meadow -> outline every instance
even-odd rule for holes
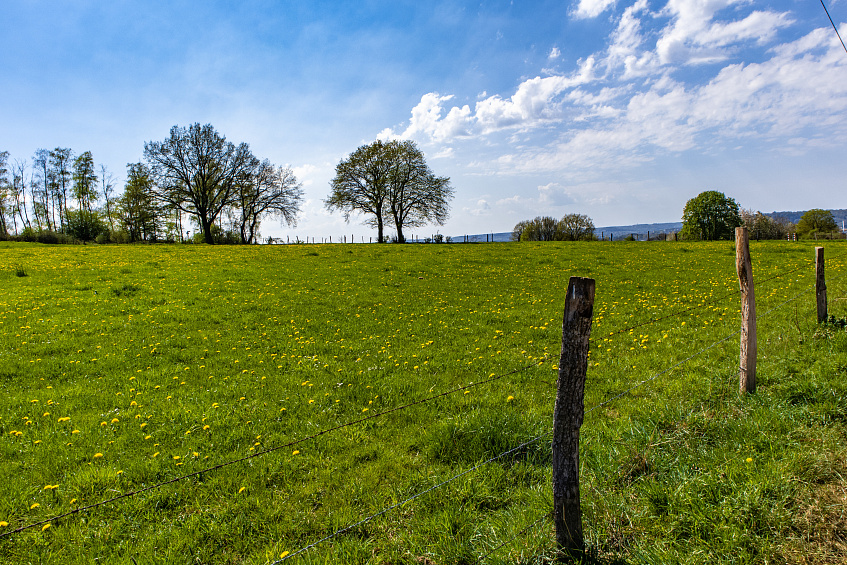
[[[269,563],[548,563],[554,556],[549,442],[565,292],[570,275],[593,277],[597,283],[581,450],[583,520],[590,559],[598,563],[847,563],[847,519],[844,515],[847,462],[847,334],[844,330],[847,245],[826,241],[828,299],[835,322],[819,326],[815,321],[813,243],[751,242],[759,321],[758,392],[738,395],[739,296],[733,243],[610,242],[467,245],[63,246],[0,244],[0,563]],[[12,530],[137,490],[142,492],[12,534]],[[300,553],[296,552],[332,533],[381,512],[374,518]],[[403,408],[308,439],[316,433],[409,404]]]

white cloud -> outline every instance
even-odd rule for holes
[[[823,27],[789,43],[774,45],[780,31],[795,22],[789,13],[752,10],[747,0],[670,0],[659,12],[651,12],[647,0],[636,0],[618,17],[607,48],[580,61],[572,73],[524,79],[510,97],[482,94],[474,105],[450,105],[453,96],[430,93],[422,97],[402,135],[436,145],[436,154],[453,155],[453,145],[462,142],[478,151],[466,169],[480,175],[556,174],[569,186],[589,184],[613,171],[628,170],[661,157],[696,150],[706,153],[737,146],[741,140],[760,140],[770,150],[796,154],[826,135],[837,142],[847,142],[847,60],[838,41]],[[557,198],[588,202],[570,190],[548,183],[531,199],[537,206]],[[766,48],[755,51],[756,62],[741,62],[738,54],[752,42]],[[695,63],[723,61],[730,58],[735,61],[713,67],[690,68]],[[519,206],[525,201],[497,200],[497,206]],[[486,208],[471,206],[467,213],[482,214]]]
[[[577,7],[573,12],[573,16],[578,19],[595,18],[614,5],[615,0],[579,0]]]
[[[535,77],[524,81],[518,87],[514,95],[507,99],[495,95],[480,99],[472,112],[468,105],[454,106],[444,115],[444,103],[453,99],[452,95],[442,95],[432,92],[423,95],[420,101],[412,110],[408,127],[399,135],[392,129],[384,129],[378,137],[382,139],[403,138],[426,138],[435,142],[449,142],[457,138],[488,134],[506,129],[525,130],[535,128],[548,122],[561,120],[560,98],[567,90],[594,80],[594,58],[590,57],[580,63],[576,72],[568,76]]]
[[[794,20],[786,13],[754,11],[742,20],[726,22],[714,21],[717,13],[733,5],[746,2],[742,0],[670,0],[662,13],[671,17],[672,21],[663,31],[656,45],[656,52],[662,64],[687,64],[710,63],[725,60],[729,55],[724,46],[752,39],[764,43],[773,38],[777,31],[792,24]]]
[[[558,59],[561,55],[561,53],[558,47],[553,47],[550,52],[548,56],[548,59],[553,60]]]

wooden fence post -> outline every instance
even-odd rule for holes
[[[824,268],[824,247],[815,247],[816,256],[815,260],[816,276],[816,281],[817,317],[818,323],[825,322],[828,316],[827,307],[827,299]]]
[[[563,318],[562,342],[558,373],[552,444],[552,475],[554,502],[554,518],[557,545],[563,560],[579,559],[584,549],[579,487],[579,431],[584,415],[584,388],[588,362],[589,342],[595,291],[595,280],[590,278],[570,277]]]
[[[740,345],[740,363],[739,384],[741,393],[754,393],[756,388],[757,334],[755,300],[751,257],[750,256],[748,235],[746,227],[737,227],[735,231],[736,247],[736,267],[739,279],[741,294],[741,311],[742,315]]]

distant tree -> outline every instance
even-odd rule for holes
[[[833,217],[831,211],[820,209],[811,209],[803,214],[796,226],[797,231],[803,236],[810,237],[817,233],[829,233],[838,231],[838,226]]]
[[[105,165],[100,164],[100,192],[105,202],[103,210],[110,229],[114,229],[115,225],[113,216],[114,200],[115,180],[114,176],[110,173]]]
[[[734,232],[734,228],[742,225],[738,204],[732,199],[717,191],[706,191],[687,201],[685,206],[682,219],[683,223],[681,234],[684,240],[708,240],[731,239]]]
[[[556,241],[558,238],[558,222],[555,218],[547,216],[539,216],[532,220],[528,221],[521,234],[520,241]]]
[[[447,218],[449,210],[448,201],[454,196],[449,177],[438,177],[433,174],[426,162],[423,154],[413,141],[391,141],[384,145],[385,149],[384,158],[390,162],[387,189],[389,206],[397,234],[397,238],[400,243],[405,243],[404,228],[421,226],[431,222],[442,226]]]
[[[748,230],[749,237],[753,239],[761,239],[765,240],[774,239],[783,239],[793,229],[793,225],[786,219],[782,217],[773,218],[759,211],[755,212],[751,210],[742,209],[740,213],[742,219],[742,223]]]
[[[62,230],[64,229],[65,219],[68,206],[68,191],[71,186],[72,173],[71,170],[72,150],[68,148],[61,148],[57,147],[49,153],[49,165],[53,182],[53,191],[59,210],[59,223]]]
[[[108,229],[100,216],[99,212],[81,208],[80,209],[67,211],[67,218],[66,231],[75,238],[84,241],[92,241],[96,239],[98,235],[104,232]]]
[[[132,163],[127,165],[127,179],[123,193],[116,203],[117,215],[121,226],[127,233],[131,242],[148,240],[154,238],[158,231],[160,221],[160,213],[154,197],[154,190],[149,170],[143,163]]]
[[[521,241],[521,237],[524,231],[532,222],[528,220],[524,220],[517,223],[513,229],[511,233],[510,240],[516,242]]]
[[[388,188],[389,176],[392,168],[390,160],[386,158],[387,144],[378,140],[370,144],[361,146],[336,166],[336,173],[331,182],[331,195],[323,202],[329,211],[339,210],[343,212],[345,221],[349,221],[350,216],[354,213],[362,213],[368,216],[365,223],[377,228],[377,242],[384,243],[384,226],[387,209]]]
[[[236,197],[236,210],[242,243],[250,244],[257,240],[260,221],[263,217],[275,216],[285,221],[289,225],[296,225],[296,218],[300,210],[303,192],[301,185],[289,167],[276,167],[266,160],[260,162],[256,159],[253,167],[239,182]]]
[[[19,235],[22,231],[27,229],[32,230],[32,226],[30,220],[27,207],[27,197],[28,189],[26,180],[27,166],[27,162],[19,159],[12,164],[12,193],[15,203],[15,210],[21,221],[21,231],[15,230]]]
[[[7,219],[12,220],[14,217],[12,210],[11,184],[9,181],[9,170],[8,165],[9,151],[0,151],[0,237],[6,237],[8,233]]]
[[[93,157],[90,151],[86,151],[80,155],[74,160],[73,177],[73,195],[81,209],[92,214],[93,210],[93,205],[98,199],[97,184],[98,178],[95,173],[95,167]]]
[[[559,240],[572,241],[590,240],[594,238],[595,227],[592,220],[586,215],[573,213],[564,216],[559,222],[557,226],[557,236]]]
[[[50,199],[51,189],[54,179],[51,173],[50,163],[50,152],[45,149],[37,149],[33,157],[33,169],[29,185],[30,193],[30,199],[35,223],[39,232],[43,229],[52,230]]]
[[[202,126],[196,123],[186,128],[173,125],[170,131],[170,137],[162,142],[145,142],[144,153],[153,183],[153,194],[159,202],[193,216],[202,230],[204,241],[208,244],[215,243],[211,228],[223,210],[232,204],[240,182],[249,174],[255,160],[246,143],[234,144],[228,141],[209,124]]]

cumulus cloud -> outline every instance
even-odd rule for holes
[[[799,151],[805,143],[813,146],[822,127],[828,135],[847,140],[847,123],[842,119],[847,107],[847,61],[836,38],[824,27],[789,42],[778,44],[779,32],[795,23],[790,13],[755,9],[745,0],[671,0],[654,12],[646,0],[636,0],[619,13],[605,49],[579,60],[573,72],[524,79],[509,96],[481,94],[474,104],[456,104],[453,95],[424,94],[401,134],[388,129],[386,134],[412,138],[449,149],[462,140],[481,141],[486,148],[500,153],[477,158],[473,166],[483,173],[511,174],[560,171],[571,182],[588,182],[607,171],[637,166],[661,155],[672,155],[695,149],[707,151],[716,146],[734,147],[743,139],[755,138],[769,143],[782,138],[785,151]],[[587,18],[611,7],[613,2],[581,2],[576,10]],[[752,45],[757,47],[755,62],[745,62],[737,53]],[[539,199],[570,193],[551,187],[539,191]],[[549,57],[561,55],[554,47]]]
[[[553,47],[550,52],[548,56],[548,59],[553,60],[558,59],[561,55],[561,53],[558,47]]]
[[[445,112],[445,103],[454,99],[453,95],[442,95],[432,92],[423,95],[420,101],[412,110],[408,127],[400,134],[391,129],[383,130],[378,136],[383,139],[399,138],[424,138],[436,142],[449,142],[453,139],[488,134],[506,129],[525,130],[534,128],[548,122],[560,120],[560,96],[570,88],[593,81],[594,75],[594,59],[590,57],[580,63],[579,68],[573,74],[531,78],[521,83],[514,94],[508,100],[496,95],[485,97],[477,101],[472,112],[470,105],[454,106]]]
[[[615,0],[579,0],[576,8],[573,12],[573,16],[578,19],[595,18],[615,4]]]
[[[753,39],[760,43],[766,42],[773,37],[778,30],[794,23],[787,13],[755,11],[739,21],[714,21],[721,10],[743,2],[743,0],[713,0],[706,2],[699,0],[670,0],[662,13],[671,16],[672,21],[663,31],[656,45],[656,52],[662,64],[689,64],[708,63],[725,60],[729,53],[724,49],[727,45]]]

